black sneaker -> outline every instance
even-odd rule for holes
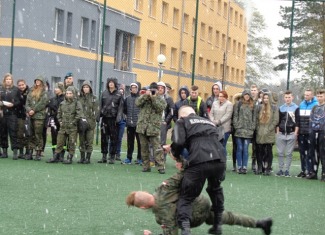
[[[306,175],[303,171],[301,172],[295,177],[300,178],[305,178],[306,176]]]
[[[317,176],[315,172],[310,172],[306,177],[306,179],[317,179]]]
[[[271,233],[271,229],[273,222],[272,218],[267,218],[265,219],[259,220],[256,222],[256,226],[257,228],[261,228],[264,232],[265,235],[270,235]]]
[[[284,174],[282,170],[281,170],[277,172],[276,175],[277,176],[282,177],[280,176],[284,176]]]

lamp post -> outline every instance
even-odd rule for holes
[[[161,81],[162,75],[163,77],[163,73],[162,66],[163,64],[166,60],[166,56],[162,54],[160,54],[157,56],[158,66],[159,64],[158,75],[158,81]]]

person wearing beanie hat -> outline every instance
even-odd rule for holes
[[[123,95],[119,92],[118,87],[118,82],[117,78],[109,77],[106,84],[106,90],[102,92],[100,103],[100,111],[99,118],[95,121],[100,122],[101,117],[101,147],[102,159],[97,162],[100,163],[107,163],[107,155],[109,152],[109,164],[114,164],[117,156],[118,129],[118,123],[122,120],[123,114],[124,100]],[[108,146],[109,142],[110,140],[110,149]]]
[[[236,152],[237,164],[237,169],[239,174],[247,174],[248,154],[248,148],[251,141],[253,137],[256,126],[256,119],[257,107],[254,103],[254,101],[251,95],[249,90],[245,90],[242,92],[242,96],[241,100],[236,103],[234,107],[233,124],[235,132],[234,134],[236,138],[237,148]]]
[[[213,102],[218,100],[219,92],[222,91],[222,85],[220,81],[217,82],[212,85],[211,91],[211,95],[207,100],[206,102],[208,113],[210,112]]]
[[[65,96],[64,89],[64,83],[60,82],[56,83],[55,82],[54,91],[55,96],[50,99],[48,106],[48,113],[49,117],[48,118],[47,127],[51,127],[52,152],[54,158],[55,156],[55,149],[57,145],[57,139],[58,133],[60,129],[60,124],[57,117],[59,105],[63,101]],[[62,163],[64,156],[64,150],[62,150],[61,155],[59,159]]]
[[[165,83],[167,90],[168,95],[172,89],[171,85],[169,84],[171,83]]]
[[[124,114],[126,115],[127,137],[127,152],[126,159],[120,163],[125,164],[131,164],[132,162],[132,157],[134,149],[134,144],[136,138],[137,144],[137,157],[136,164],[142,164],[141,150],[141,146],[140,142],[139,135],[136,131],[139,113],[140,113],[140,108],[137,106],[135,104],[136,99],[140,96],[138,90],[138,84],[136,83],[131,83],[130,86],[130,95],[125,99],[124,106]]]
[[[160,132],[160,127],[162,119],[163,112],[166,107],[166,102],[156,91],[157,87],[157,83],[150,83],[150,90],[147,90],[145,94],[136,99],[135,104],[140,108],[140,112],[138,118],[137,126],[136,130],[139,135],[140,139],[141,147],[141,154],[143,162],[143,168],[142,172],[150,172],[151,170],[150,162],[149,143],[153,147],[153,151],[155,160],[158,166],[157,167],[160,174],[165,174],[165,164],[163,151],[161,147],[159,138]]]
[[[66,91],[67,89],[67,88],[71,86],[73,88],[74,96],[77,100],[79,96],[79,92],[78,89],[74,86],[73,81],[74,81],[73,74],[70,72],[68,72],[65,77],[64,80],[64,87]]]
[[[18,155],[17,150],[19,147],[17,141],[17,124],[18,122],[16,109],[20,102],[20,94],[18,88],[14,86],[12,74],[8,73],[4,75],[2,86],[0,89],[0,103],[2,120],[2,124],[1,128],[3,128],[2,138],[2,142],[1,146],[3,151],[1,158],[8,158],[8,149],[9,145],[8,140],[8,136],[10,137],[11,147],[13,151],[13,158],[14,160],[18,159]]]
[[[86,119],[84,117],[81,104],[74,96],[74,88],[70,85],[65,92],[65,99],[60,103],[57,116],[60,125],[60,129],[58,133],[57,141],[57,145],[55,149],[55,156],[49,159],[46,163],[55,163],[59,162],[62,156],[63,148],[67,140],[69,146],[68,150],[69,154],[66,160],[63,160],[63,164],[71,164],[74,156],[77,142],[77,138],[78,124],[80,122],[86,122]]]
[[[41,160],[41,153],[43,149],[44,145],[44,137],[43,135],[44,123],[47,116],[46,109],[47,105],[49,101],[48,95],[45,89],[44,80],[43,76],[38,76],[34,81],[34,85],[29,93],[27,97],[26,106],[26,110],[27,114],[31,119],[32,135],[29,139],[28,148],[29,153],[26,159],[28,160],[32,160],[32,152],[35,148],[36,154],[35,160]]]

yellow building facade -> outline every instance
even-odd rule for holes
[[[189,87],[192,85],[192,68],[194,41],[196,8],[196,0],[120,0],[118,1],[108,1],[109,6],[140,19],[140,34],[134,38],[134,67],[133,72],[137,74],[137,80],[145,86],[158,79],[157,74],[158,63],[156,58],[160,54],[164,54],[167,58],[163,66],[164,71],[162,81],[170,83],[173,88],[172,96],[177,99],[178,88],[185,85]],[[211,95],[211,88],[214,82],[219,81],[223,82],[224,87],[231,97],[234,93],[241,92],[244,86],[246,63],[247,29],[245,10],[231,0],[200,0],[199,3],[195,71],[194,84],[199,86],[200,95],[205,99]]]

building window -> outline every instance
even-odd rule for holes
[[[187,68],[187,62],[186,64],[187,57],[187,53],[183,51],[181,54],[181,68],[184,72]]]
[[[66,35],[66,42],[67,44],[71,44],[72,42],[72,18],[73,14],[70,12],[68,12],[67,15],[67,20]]]
[[[213,75],[216,79],[218,76],[218,62],[214,62],[213,71]]]
[[[237,50],[237,44],[236,40],[233,40],[233,48],[232,46],[233,50],[233,54],[236,54],[237,53],[236,48]]]
[[[243,15],[240,14],[240,16],[239,27],[242,28],[243,26]]]
[[[60,9],[55,9],[55,40],[61,42],[65,41],[64,40],[64,11]]]
[[[177,66],[177,49],[175,48],[171,48],[171,57],[170,61],[171,65],[171,68],[176,68]]]
[[[224,76],[224,65],[222,64],[220,64],[220,68],[219,73],[221,78],[225,77]]]
[[[179,28],[179,9],[175,8],[174,7],[173,16],[173,27],[175,28]]]
[[[168,3],[164,2],[162,4],[162,17],[161,22],[167,24],[168,22],[168,10],[169,6]]]
[[[211,26],[209,26],[208,29],[208,42],[211,43],[212,41],[212,34],[213,30]]]
[[[96,26],[97,25],[95,20],[92,20],[91,24],[91,28],[90,43],[90,48],[94,50],[97,48],[95,48],[96,46],[96,37],[97,33]]]
[[[206,62],[206,75],[208,76],[212,75],[210,74],[211,72],[211,62],[212,61],[208,60]]]
[[[110,27],[106,25],[104,27],[104,43],[103,41],[104,45],[104,53],[109,53],[109,47],[110,31]]]
[[[236,27],[238,24],[238,13],[239,12],[235,11],[235,22],[234,23]]]
[[[231,70],[231,81],[234,81],[235,75],[235,68],[232,67]]]
[[[234,8],[230,7],[230,13],[229,11],[230,15],[229,17],[230,19],[229,18],[230,22],[233,22],[233,9]]]
[[[192,20],[192,35],[194,38],[195,32],[196,19],[194,17]]]
[[[184,14],[184,31],[182,32],[187,33],[189,32],[189,15],[188,14]]]
[[[162,54],[166,56],[166,45],[164,44],[160,44],[160,51],[159,49],[160,54]]]
[[[203,40],[205,40],[205,36],[206,38],[205,33],[205,27],[206,27],[204,23],[201,23],[201,33],[200,38]]]
[[[134,59],[138,59],[138,60],[140,59],[141,51],[141,37],[137,36],[136,38],[135,36],[134,45]]]
[[[224,18],[227,18],[228,14],[228,5],[226,2],[224,3],[223,14]]]
[[[135,0],[135,6],[134,7],[136,11],[142,12],[143,10],[143,0]]]
[[[238,42],[238,48],[237,53],[240,57],[241,53],[241,43]]]
[[[80,46],[85,48],[89,48],[89,19],[84,17],[82,17],[81,28],[81,41]]]
[[[231,45],[232,47],[231,43],[231,39],[232,38],[228,37],[227,44],[227,51],[229,52],[231,49]]]
[[[204,58],[200,57],[199,58],[198,73],[201,75],[203,75],[203,70],[204,66],[203,63],[203,59]]]
[[[149,0],[149,16],[155,18],[156,18],[156,14],[157,2],[156,0]]]
[[[132,35],[126,32],[125,32],[118,30],[116,31],[115,48],[114,65],[114,69],[125,71],[130,71],[130,55],[132,44]]]
[[[243,44],[242,57],[245,58],[246,54],[246,46],[244,45]]]
[[[241,70],[241,77],[240,78],[242,79],[239,81],[243,83],[245,79],[244,78],[244,72],[245,71]]]
[[[220,47],[220,32],[218,31],[216,31],[215,45],[218,47]]]
[[[224,34],[222,34],[222,49],[225,50],[226,46],[226,35]]]
[[[148,40],[147,41],[147,50],[146,61],[152,63],[154,59],[154,41]]]
[[[236,69],[236,81],[239,81],[239,69]]]
[[[222,0],[218,0],[218,7],[217,11],[219,15],[221,15],[222,7]]]

